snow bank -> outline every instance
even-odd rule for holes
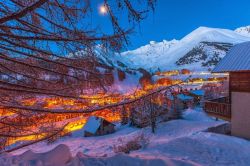
[[[202,121],[206,122],[206,121],[210,122],[215,120],[214,119],[210,117],[200,108],[196,109],[187,109],[183,114],[183,118],[187,120],[194,121]]]
[[[35,153],[30,150],[20,155],[16,156],[6,156],[0,159],[1,166],[19,165],[38,166],[42,166],[44,165],[49,166],[56,165],[54,166],[59,166],[66,165],[67,162],[73,159],[68,146],[61,144],[52,150],[48,152],[44,153]]]
[[[140,166],[164,166],[169,165],[173,166],[182,165],[187,165],[187,162],[176,159],[162,159],[152,158],[154,159],[147,158],[149,159],[137,157],[132,157],[128,155],[123,154],[119,154],[111,157],[90,157],[83,155],[81,154],[83,153],[79,153],[70,163],[69,165],[76,166],[80,165],[89,166],[105,165],[108,166],[118,166],[116,165],[123,166],[133,166],[131,165]]]
[[[192,161],[201,165],[210,166],[216,165],[217,166],[223,166],[227,165],[234,166],[248,166],[250,162],[249,152],[250,150],[250,142],[242,139],[218,134],[201,132],[191,136],[178,138],[171,141],[164,145],[162,149],[161,148],[161,153],[165,153],[166,156],[171,157],[184,158],[187,160]]]
[[[6,157],[0,161],[2,166],[18,165],[39,166],[53,166],[51,165],[60,166],[98,166],[102,165],[109,166],[117,166],[115,165],[124,166],[136,165],[139,166],[162,166],[169,165],[173,166],[184,165],[197,165],[192,162],[184,161],[180,159],[167,158],[163,159],[151,158],[141,158],[138,156],[134,157],[127,155],[123,154],[119,154],[109,157],[92,157],[82,154],[84,153],[79,152],[75,157],[71,157],[68,147],[64,145],[60,145],[51,151],[46,153],[33,153],[32,151],[28,151],[18,156],[10,156]]]

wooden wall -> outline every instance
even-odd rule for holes
[[[230,91],[233,92],[250,92],[250,71],[246,72],[231,72],[230,75]]]

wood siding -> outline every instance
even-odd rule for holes
[[[250,71],[246,72],[231,72],[230,75],[230,91],[233,92],[250,92]]]
[[[232,135],[242,137],[248,139],[250,139],[250,98],[250,93],[248,92],[232,92],[232,110],[231,129]]]

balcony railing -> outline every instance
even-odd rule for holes
[[[215,116],[214,117],[230,121],[231,119],[231,105],[228,97],[221,97],[223,98],[214,99],[205,101],[204,105],[204,109],[206,113],[207,113],[211,116]]]

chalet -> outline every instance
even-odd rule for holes
[[[199,89],[194,89],[196,90],[191,90],[188,92],[190,96],[194,97],[194,103],[196,104],[200,104],[201,100],[203,99],[205,94],[205,90]]]
[[[182,110],[192,106],[193,100],[194,102],[194,97],[193,97],[189,95],[183,94],[185,93],[181,93],[179,94],[172,94],[167,96],[167,106],[168,110],[174,110],[174,109],[178,110]]]
[[[96,136],[104,135],[108,134],[116,132],[115,131],[115,125],[112,123],[100,117],[92,116],[90,116],[87,121],[84,127],[84,135],[85,137]]]
[[[178,94],[177,97],[178,101],[177,99],[177,108],[180,109],[186,109],[192,106],[194,99],[195,98],[189,95],[183,94]]]
[[[232,135],[250,139],[250,42],[247,42],[235,45],[213,70],[214,73],[229,73],[229,96],[225,96],[218,99],[215,99],[205,102],[205,110],[208,114],[224,119],[231,121],[231,133]]]

